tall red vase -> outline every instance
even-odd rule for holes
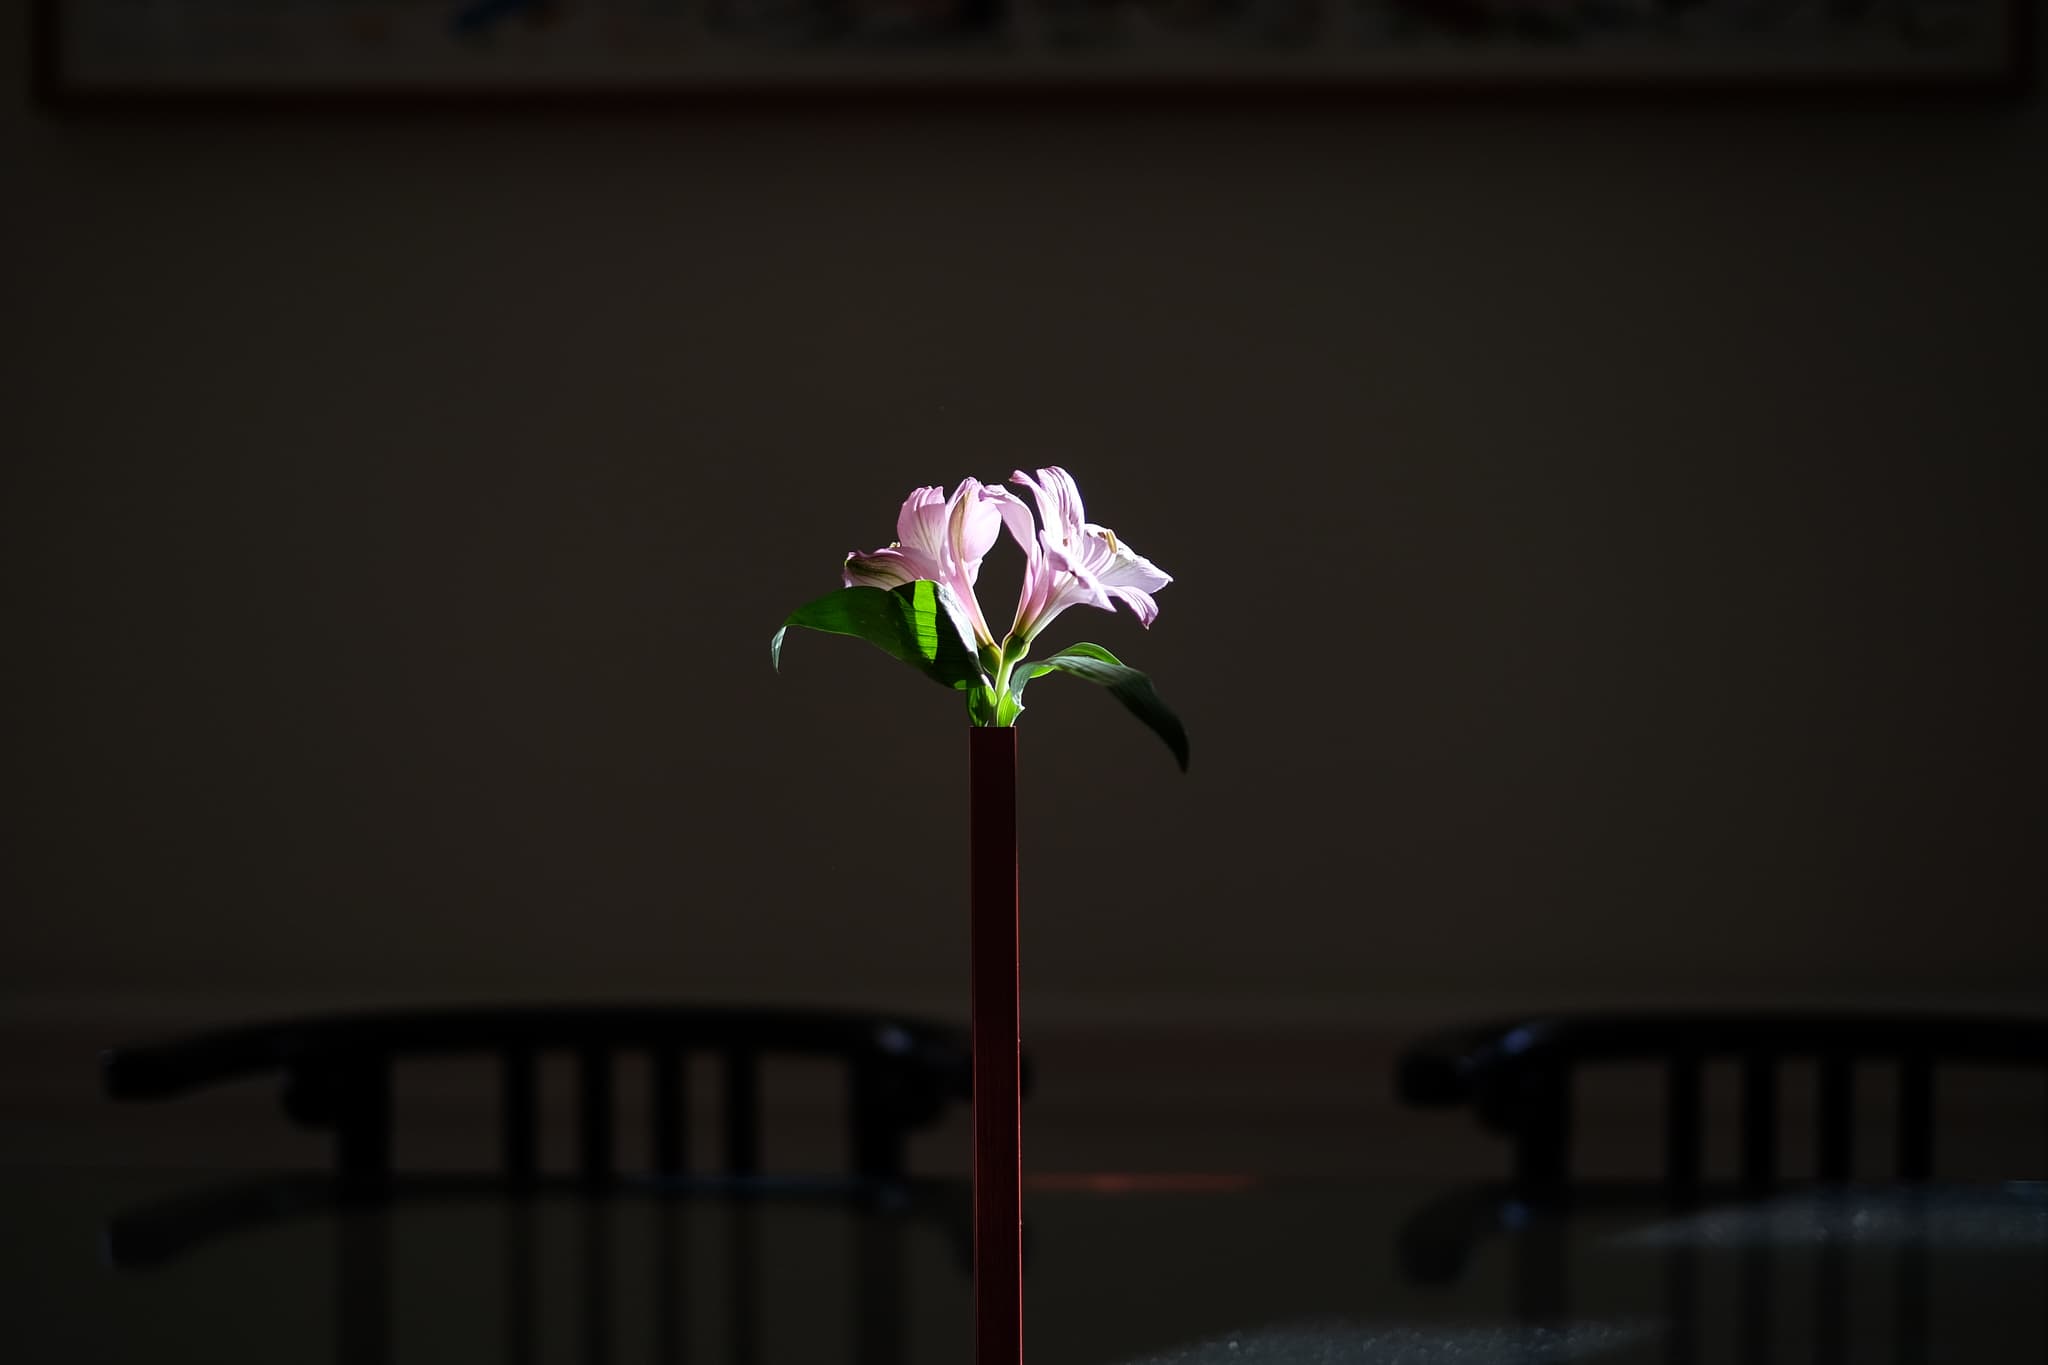
[[[1016,828],[1016,729],[1009,727],[970,728],[971,1045],[973,1070],[975,1365],[1022,1365],[1022,1236],[1020,1088],[1021,1028],[1019,993],[1019,885]]]

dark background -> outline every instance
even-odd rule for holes
[[[854,642],[805,635],[771,674],[766,640],[787,610],[834,585],[841,556],[886,542],[909,487],[1060,462],[1079,477],[1092,513],[1175,576],[1154,629],[1077,610],[1049,638],[1098,640],[1154,674],[1194,736],[1191,775],[1093,688],[1044,680],[1022,725],[1026,1023],[1126,1104],[1172,1087],[1131,1057],[1231,1039],[1181,1098],[1326,1105],[1384,1091],[1379,1050],[1423,1024],[1534,1004],[2044,1004],[2042,473],[2048,427],[2048,117],[2038,103],[1540,104],[719,108],[640,115],[47,115],[28,106],[20,25],[0,34],[0,314],[5,326],[0,986],[17,1122],[91,1101],[90,1045],[257,1013],[402,1001],[637,997],[833,1002],[965,1015],[964,718],[954,698]],[[1258,1040],[1287,1039],[1360,1052],[1279,1080]]]

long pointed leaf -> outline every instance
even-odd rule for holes
[[[1106,649],[1088,642],[1069,645],[1047,658],[1017,667],[1011,678],[1011,701],[1016,711],[1021,711],[1024,687],[1031,679],[1053,671],[1063,672],[1107,687],[1111,694],[1165,743],[1185,773],[1189,765],[1189,745],[1185,729],[1175,713],[1162,701],[1148,676],[1125,665]]]
[[[792,613],[771,639],[771,662],[778,670],[786,631],[793,626],[863,639],[948,687],[972,687],[984,677],[976,653],[961,636],[947,588],[930,581],[921,580],[887,590],[870,586],[845,588],[816,599]]]

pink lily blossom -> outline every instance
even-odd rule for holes
[[[1014,496],[993,508],[1027,555],[1027,570],[1010,638],[1027,642],[1064,609],[1081,604],[1112,612],[1121,599],[1148,629],[1159,611],[1152,595],[1173,579],[1122,541],[1108,528],[1087,521],[1078,485],[1066,471],[1056,466],[1038,469],[1036,479],[1019,470],[1009,480],[1032,490],[1042,524],[1034,538],[1031,517]]]
[[[779,668],[784,640],[791,627],[862,638],[944,686],[964,693],[969,720],[974,727],[1012,727],[1023,710],[1026,684],[1048,672],[1062,672],[1108,688],[1121,704],[1166,743],[1184,770],[1189,756],[1185,730],[1145,677],[1096,644],[1074,644],[1027,664],[1035,637],[1067,607],[1083,604],[1112,613],[1120,601],[1148,628],[1159,614],[1154,594],[1174,580],[1105,527],[1087,520],[1079,488],[1067,470],[1052,467],[1012,472],[1010,482],[1032,490],[1037,516],[1016,493],[966,477],[948,497],[941,485],[914,488],[899,510],[896,541],[879,550],[847,554],[842,567],[843,588],[799,607],[770,638],[771,661]],[[999,644],[977,599],[976,586],[983,561],[1006,530],[1026,554],[1026,570],[1013,623]],[[943,612],[950,626],[934,629],[936,613]]]
[[[992,647],[996,644],[975,597],[974,587],[983,560],[1002,532],[1005,504],[1023,507],[1007,490],[987,486],[972,477],[963,479],[949,499],[941,486],[920,487],[912,492],[899,509],[896,543],[870,553],[853,552],[843,563],[843,581],[846,586],[871,586],[887,589],[917,580],[930,580],[949,590],[948,608],[965,641]]]

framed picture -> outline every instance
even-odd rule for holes
[[[2027,80],[2032,0],[36,0],[38,89],[51,104],[304,101],[637,101],[724,96],[955,94],[1110,91],[1141,96],[1175,91],[1428,93],[1504,91],[2012,90]]]

